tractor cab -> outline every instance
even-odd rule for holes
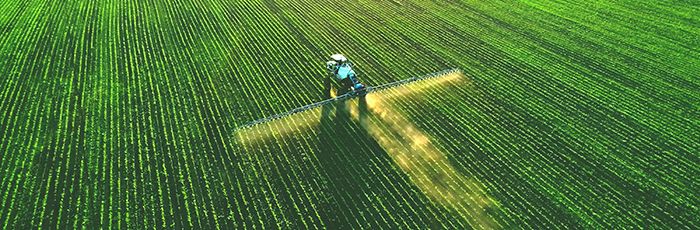
[[[356,92],[364,88],[364,87],[359,81],[356,74],[352,68],[353,65],[341,54],[335,54],[330,56],[332,60],[326,63],[326,68],[329,72],[329,75],[343,88],[351,88],[353,92]]]

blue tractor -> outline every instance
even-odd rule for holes
[[[351,91],[348,93],[352,96],[359,96],[366,88],[359,81],[356,73],[352,69],[352,64],[341,54],[334,54],[330,57],[334,60],[326,62],[326,68],[329,72],[329,76],[334,79],[340,84],[341,88],[338,93],[343,93],[346,91]]]

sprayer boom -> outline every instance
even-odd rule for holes
[[[286,116],[304,111],[325,105],[333,102],[338,101],[346,100],[350,98],[354,98],[365,95],[373,91],[377,91],[403,85],[408,83],[432,78],[455,72],[459,72],[459,69],[455,68],[456,69],[451,69],[433,73],[426,75],[418,77],[414,77],[382,85],[371,87],[364,87],[339,96],[318,102],[304,106],[282,113],[267,117],[236,127],[234,131],[254,126],[258,124],[266,122],[280,118]]]

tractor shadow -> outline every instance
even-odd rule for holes
[[[346,160],[351,156],[356,154],[351,150],[359,148],[357,144],[346,130],[351,129],[349,117],[343,110],[337,108],[337,103],[331,103],[322,106],[319,129],[319,143],[321,148],[317,157],[320,164],[327,175],[328,185],[323,192],[328,194],[329,200],[320,209],[322,210],[321,217],[324,221],[327,227],[334,229],[347,229],[360,227],[353,219],[357,217],[355,213],[361,209],[355,205],[362,199],[360,195],[364,193],[363,188],[357,185],[362,185],[361,176],[355,169],[359,167],[358,162]],[[332,98],[332,91],[333,89],[330,77],[324,80],[324,99]]]
[[[366,137],[366,132],[351,119],[349,112],[341,106],[343,102],[336,102],[322,106],[319,129],[319,143],[321,148],[317,157],[321,166],[324,170],[328,177],[328,186],[324,192],[329,194],[329,202],[325,204],[325,208],[321,206],[323,223],[330,229],[368,228],[368,223],[377,223],[378,221],[368,219],[359,223],[356,219],[362,219],[361,212],[372,212],[373,208],[367,208],[361,204],[372,204],[365,195],[370,189],[367,179],[370,173],[367,169],[367,149],[381,149],[376,142]],[[324,99],[333,98],[331,78],[327,78],[324,83]],[[340,87],[337,92],[341,95],[348,92]],[[378,212],[364,217],[379,217]]]

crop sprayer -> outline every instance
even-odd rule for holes
[[[373,91],[391,88],[408,83],[436,77],[460,71],[459,69],[450,69],[418,77],[414,77],[373,87],[367,87],[360,83],[358,76],[352,68],[353,66],[343,54],[333,54],[330,61],[326,62],[326,68],[328,72],[327,78],[333,78],[340,86],[339,95],[335,97],[301,107],[282,113],[260,119],[237,127],[234,131],[250,127],[286,116],[304,111],[338,101],[365,96]]]

